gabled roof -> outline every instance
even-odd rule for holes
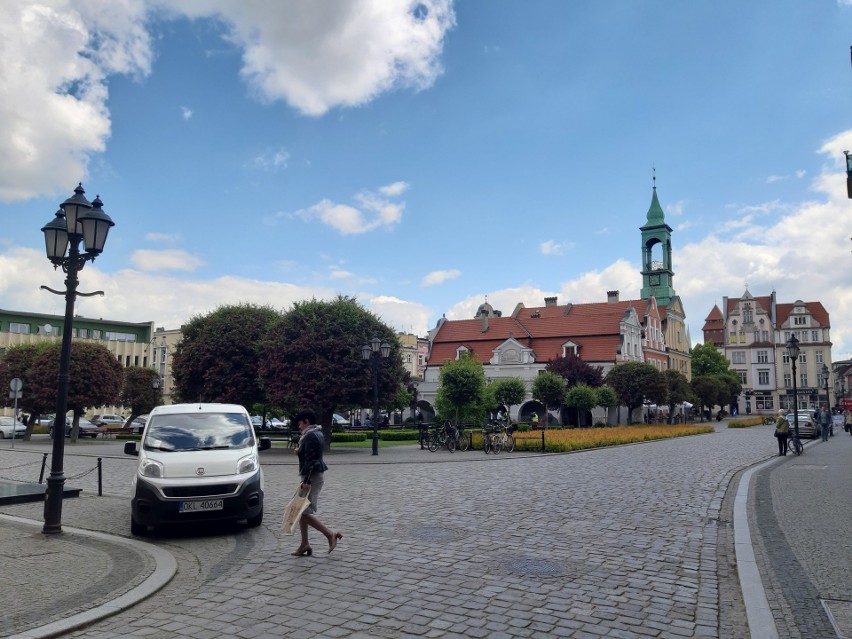
[[[765,296],[755,297],[753,296],[749,298],[728,298],[727,303],[727,314],[730,315],[741,301],[747,301],[755,303],[763,310],[767,312],[771,312],[771,303],[772,299],[771,296]]]
[[[787,321],[794,307],[798,305],[804,305],[815,321],[822,327],[830,328],[830,321],[829,314],[823,306],[821,302],[802,302],[798,301],[795,303],[777,303],[777,326],[780,327]]]

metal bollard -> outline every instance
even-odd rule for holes
[[[546,453],[545,436],[545,432],[543,428],[541,433],[542,445],[542,453]]]
[[[43,457],[41,467],[39,479],[38,484],[42,484],[46,467],[46,463],[48,455],[48,453],[43,453]]]
[[[97,460],[98,478],[98,496],[102,496],[102,458],[98,456]]]

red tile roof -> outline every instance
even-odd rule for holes
[[[830,321],[829,314],[823,306],[821,302],[805,302],[804,304],[810,313],[813,319],[822,327],[830,328]],[[777,303],[777,326],[780,328],[789,317],[795,304],[783,303]]]

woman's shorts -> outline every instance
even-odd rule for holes
[[[309,496],[309,506],[304,512],[308,514],[313,514],[318,511],[319,497],[324,484],[324,473],[320,472],[311,474],[311,488]]]

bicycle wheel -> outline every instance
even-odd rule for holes
[[[503,438],[500,436],[495,436],[493,441],[494,455],[498,454],[503,448]]]
[[[803,446],[800,440],[792,438],[788,442],[788,449],[790,452],[794,452],[797,456],[802,454],[803,450]]]
[[[430,452],[435,452],[438,448],[438,438],[433,434],[429,434],[427,437],[427,446]]]
[[[483,448],[485,453],[488,454],[492,451],[492,442],[490,434],[485,434],[483,441]]]
[[[515,438],[511,435],[507,435],[506,441],[504,443],[503,447],[506,452],[513,452],[515,449],[515,443],[516,445]]]
[[[458,450],[463,452],[468,450],[470,446],[470,437],[464,430],[460,430],[458,438],[457,445]]]
[[[448,436],[445,443],[446,447],[450,453],[455,452],[457,443],[455,436]]]

